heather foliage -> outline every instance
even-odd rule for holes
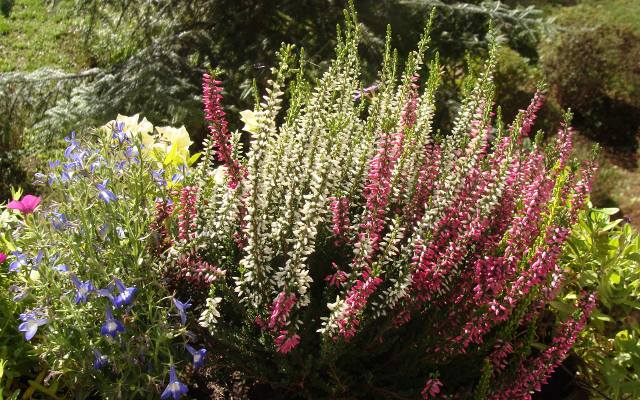
[[[359,32],[352,13],[340,38],[335,59],[313,88],[303,79],[304,58],[295,63],[289,46],[280,51],[280,62],[261,102],[243,116],[252,139],[245,155],[239,147],[239,132],[229,132],[222,107],[221,82],[207,75],[203,81],[205,113],[211,128],[201,164],[182,190],[173,223],[178,233],[164,241],[169,243],[163,268],[170,284],[195,301],[192,309],[199,317],[201,339],[220,356],[216,371],[241,371],[247,379],[270,385],[292,396],[349,395],[381,397],[423,394],[424,399],[445,395],[498,399],[529,398],[566,356],[594,307],[594,297],[583,292],[575,295],[576,311],[559,319],[551,331],[539,321],[547,303],[555,299],[565,277],[558,258],[589,192],[594,166],[590,161],[580,166],[570,159],[573,132],[567,114],[554,143],[545,149],[529,137],[544,96],[540,92],[508,128],[493,114],[495,47],[482,71],[471,82],[452,131],[445,134],[430,129],[441,71],[437,57],[425,66],[424,54],[430,40],[426,32],[401,73],[389,41],[376,87],[362,88],[359,77],[358,46]],[[173,225],[165,210],[158,211],[165,228]],[[287,110],[283,110],[285,87],[291,92]]]
[[[530,135],[545,95],[540,91],[508,127],[494,111],[495,45],[480,72],[468,80],[466,96],[450,133],[432,131],[437,92],[443,71],[438,59],[424,60],[429,42],[428,27],[401,71],[389,38],[377,83],[362,87],[358,48],[360,33],[353,9],[338,39],[335,58],[316,82],[305,81],[305,55],[294,56],[293,46],[283,46],[262,100],[241,115],[245,132],[230,131],[223,103],[221,82],[206,74],[203,80],[204,112],[210,129],[199,165],[188,151],[190,140],[184,129],[154,127],[145,119],[121,116],[89,137],[69,135],[63,159],[37,178],[53,187],[49,199],[19,196],[7,205],[15,217],[4,226],[9,275],[18,305],[15,327],[42,360],[50,379],[61,380],[80,397],[96,392],[107,398],[158,397],[175,399],[229,383],[231,375],[263,390],[276,389],[280,397],[395,397],[507,399],[530,398],[567,355],[595,305],[594,297],[581,291],[568,300],[576,306],[573,312],[554,315],[552,327],[541,317],[561,289],[565,275],[558,259],[590,189],[594,166],[590,161],[581,165],[571,159],[572,134],[567,114],[554,143],[544,148]],[[243,132],[250,145],[243,149]]]

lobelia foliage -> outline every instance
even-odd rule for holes
[[[47,198],[41,202],[39,197],[28,195],[10,202],[3,211],[1,250],[10,254],[2,262],[2,284],[9,289],[1,299],[10,303],[8,324],[2,327],[2,337],[13,341],[17,333],[23,336],[23,344],[16,348],[28,348],[9,357],[10,366],[19,365],[33,352],[41,362],[38,389],[51,396],[86,398],[98,392],[102,398],[157,398],[167,384],[175,378],[170,372],[172,363],[194,359],[185,347],[187,333],[179,314],[172,309],[173,294],[167,291],[153,272],[157,256],[155,252],[157,237],[150,234],[156,199],[171,199],[170,191],[180,187],[188,171],[186,167],[198,158],[189,154],[190,140],[185,128],[157,127],[137,116],[120,117],[86,136],[69,134],[63,159],[50,162],[48,172],[35,175],[38,181],[49,186]]]
[[[205,143],[203,161],[186,182],[172,211],[160,206],[157,227],[166,245],[164,271],[168,286],[195,300],[191,311],[199,314],[199,329],[194,318],[187,323],[218,357],[214,370],[224,376],[239,370],[248,380],[277,389],[280,397],[400,397],[407,396],[504,399],[530,398],[567,355],[595,305],[595,296],[583,292],[576,296],[576,311],[560,318],[550,332],[540,320],[547,304],[556,298],[566,276],[558,260],[580,209],[584,207],[595,168],[593,161],[579,165],[570,159],[573,132],[567,114],[554,143],[545,148],[529,138],[544,96],[540,91],[509,127],[494,121],[492,76],[496,51],[494,45],[484,68],[470,86],[451,133],[432,132],[435,98],[442,70],[437,57],[425,67],[424,54],[429,43],[428,28],[400,74],[389,40],[376,87],[363,88],[359,80],[358,27],[353,10],[338,41],[336,57],[313,88],[303,79],[304,58],[295,63],[291,47],[284,47],[262,102],[242,116],[252,140],[246,155],[240,148],[240,132],[229,132],[222,105],[221,82],[206,74],[203,80],[205,114],[210,124],[210,137]],[[285,87],[291,95],[284,103]],[[531,346],[546,337],[545,344]]]

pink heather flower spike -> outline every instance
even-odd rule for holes
[[[283,354],[287,354],[292,350],[298,345],[300,341],[300,337],[297,333],[292,336],[287,336],[287,330],[282,330],[279,335],[275,340],[275,344],[277,348],[277,351]]]
[[[26,215],[32,213],[35,209],[41,202],[41,198],[37,196],[29,195],[25,195],[22,199],[17,201],[16,200],[10,201],[6,208],[18,210],[21,213]]]
[[[7,257],[7,255],[3,253],[0,253],[0,264],[4,263],[6,261]]]
[[[442,382],[438,379],[429,379],[426,383],[424,388],[421,393],[423,397],[423,399],[427,400],[435,398],[440,392],[441,387],[443,386]]]
[[[241,180],[244,178],[245,172],[240,164],[239,160],[234,157],[234,153],[231,142],[231,134],[228,130],[228,124],[222,106],[223,99],[221,81],[217,80],[208,74],[204,74],[202,83],[205,120],[209,122],[209,128],[211,140],[218,160],[224,164],[229,178],[229,188],[235,189]]]

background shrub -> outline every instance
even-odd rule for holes
[[[584,133],[596,139],[601,143],[635,150],[637,146],[637,136],[640,123],[640,69],[635,61],[640,57],[640,36],[634,28],[626,24],[612,22],[611,17],[597,8],[585,7],[568,8],[561,16],[560,21],[562,28],[556,35],[542,44],[542,66],[553,93],[559,103],[574,110],[576,127]],[[584,20],[592,21],[593,27],[585,27]]]

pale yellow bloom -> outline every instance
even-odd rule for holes
[[[153,126],[145,117],[139,122],[139,113],[132,116],[126,116],[118,114],[115,120],[109,121],[107,124],[97,129],[106,134],[111,134],[116,122],[120,123],[124,123],[123,132],[128,133],[127,137],[131,138],[131,135],[141,135],[143,144],[146,146],[151,144],[153,140],[150,134],[153,132]]]
[[[171,127],[167,126],[165,127],[156,127],[156,129],[161,136],[161,138],[167,142],[172,146],[177,147],[178,151],[188,150],[189,146],[193,143],[190,139],[190,137],[184,125],[179,128]]]
[[[241,120],[246,124],[242,129],[247,132],[254,133],[258,133],[260,129],[260,126],[257,120],[256,116],[254,112],[250,110],[245,110],[240,112]]]

